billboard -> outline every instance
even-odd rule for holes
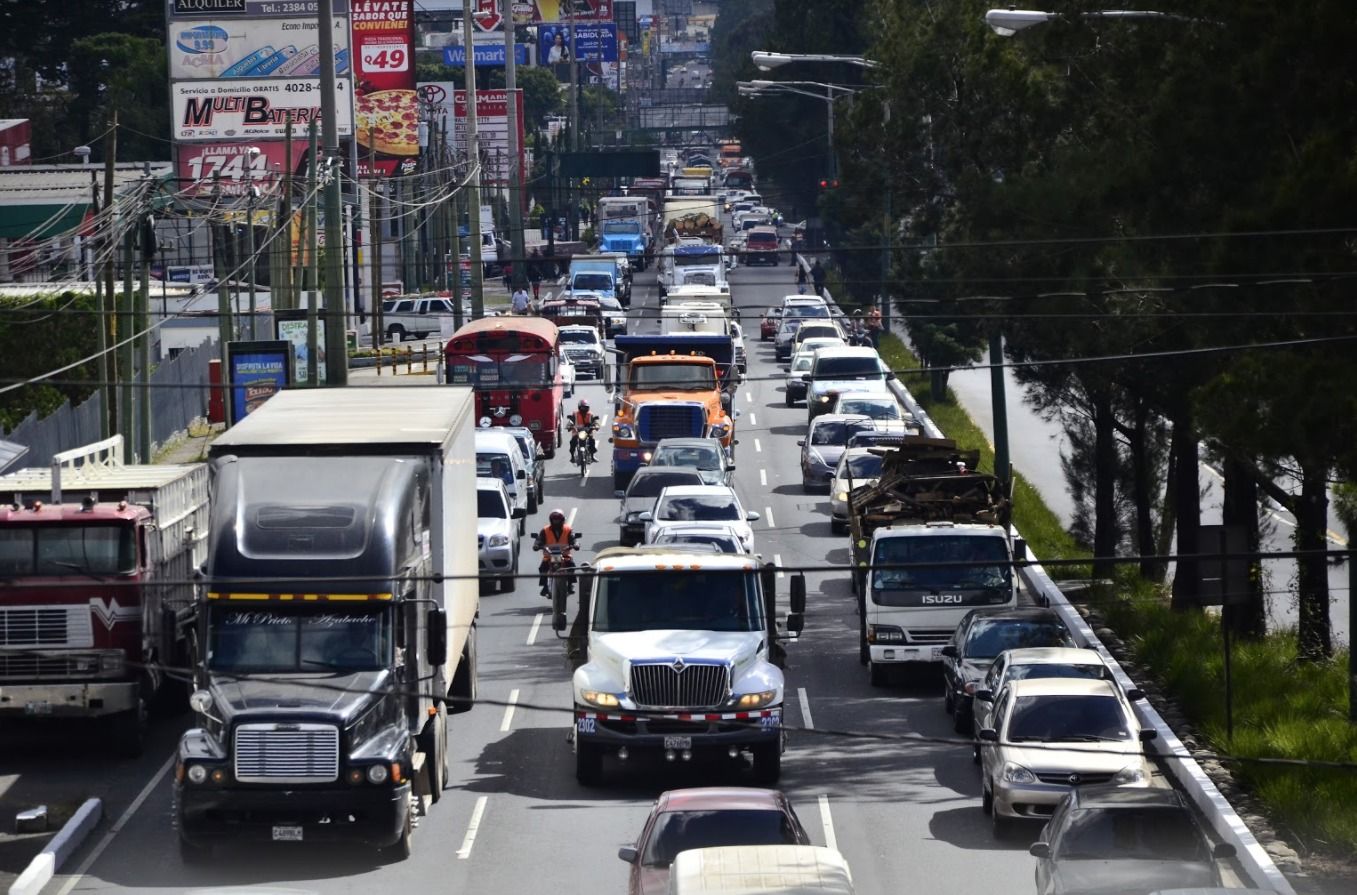
[[[291,158],[286,157],[286,143],[282,141],[256,141],[251,144],[230,142],[193,144],[182,146],[178,154],[178,181],[180,190],[191,196],[211,196],[214,188],[219,188],[222,196],[244,196],[247,183],[259,188],[263,195],[274,194],[280,185],[281,175],[289,171],[305,177],[305,158],[309,147],[304,135],[295,129]],[[251,161],[248,150],[253,145],[261,152]]]
[[[169,71],[171,79],[260,78],[296,78],[319,77],[321,70],[318,24],[314,19],[287,18],[256,20],[198,20],[169,23]],[[344,74],[350,68],[349,33],[343,19],[336,19],[334,26],[334,60],[337,74]]]
[[[285,135],[287,120],[292,120],[294,137],[304,136],[309,122],[321,120],[320,79],[314,78],[281,80],[259,79],[228,79],[213,81],[179,81],[171,84],[173,137],[179,143],[233,140],[278,139]],[[352,106],[347,78],[335,80],[336,122],[339,136],[350,136],[353,130]]]
[[[574,50],[580,62],[618,62],[617,26],[612,22],[607,23],[575,26]],[[538,30],[538,64],[545,66],[568,62],[571,48],[570,26],[561,25],[543,25]]]
[[[319,10],[318,0],[168,0],[168,17],[172,20],[177,18],[225,16],[234,17],[277,17],[286,15],[315,17]],[[347,14],[349,4],[347,0],[333,0],[333,11],[335,15]]]
[[[507,91],[502,89],[477,91],[478,133],[481,151],[485,161],[481,181],[488,185],[509,185],[511,166],[508,151],[508,136]],[[422,85],[421,89],[433,88],[429,93],[439,105],[443,116],[451,115],[450,129],[455,135],[455,145],[458,153],[467,153],[466,121],[467,105],[465,91],[456,89],[453,82],[433,82]],[[524,106],[521,88],[516,93],[517,130],[520,153],[520,170],[526,171],[524,147]]]
[[[31,124],[29,119],[0,119],[0,167],[30,164],[31,158]]]
[[[416,93],[414,22],[412,0],[351,0],[352,45],[355,67],[355,112],[357,123],[358,153],[366,169],[375,166],[377,172],[387,176],[412,170],[419,153],[419,108]]]
[[[229,403],[228,420],[231,425],[238,423],[279,391],[291,385],[292,359],[295,351],[289,341],[276,340],[272,341],[235,341],[227,343],[227,370],[229,378],[228,399]]]
[[[476,43],[473,56],[476,67],[504,67],[506,58],[505,48],[502,42],[490,44]],[[465,48],[461,46],[445,46],[443,50],[443,63],[448,66],[457,67],[465,67]],[[526,66],[529,59],[528,46],[524,44],[515,44],[515,64]]]
[[[572,11],[569,7],[573,3],[573,19],[578,22],[590,22],[613,21],[613,0],[530,0],[514,0],[512,7],[514,23],[518,25],[567,22],[571,20]]]

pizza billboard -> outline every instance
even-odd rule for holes
[[[170,22],[169,31],[169,70],[171,78],[177,80],[231,78],[294,78],[319,77],[321,70],[318,23],[315,19],[289,18],[285,19],[243,20],[214,19]],[[338,75],[344,75],[350,66],[349,31],[342,18],[336,18],[333,29],[335,70]]]
[[[418,136],[419,107],[416,93],[414,16],[412,0],[352,0],[350,5],[355,79],[355,108],[360,174],[376,172],[386,176],[413,171],[420,150]]]
[[[180,81],[171,84],[173,137],[181,143],[233,140],[279,139],[284,138],[288,119],[292,121],[294,139],[305,139],[309,122],[321,120],[320,79],[225,79],[213,81]],[[353,131],[352,105],[347,79],[337,79],[335,86],[336,125],[339,136],[351,136]]]

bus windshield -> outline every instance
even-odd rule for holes
[[[482,388],[529,386],[539,387],[551,385],[550,366],[547,357],[535,355],[512,355],[499,361],[485,356],[457,357],[450,358],[448,366],[448,384],[465,385]]]

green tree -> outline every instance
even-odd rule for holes
[[[523,90],[525,127],[532,132],[544,126],[547,117],[559,113],[563,106],[563,99],[559,83],[550,70],[543,67],[520,68],[516,72],[516,85]]]
[[[71,90],[76,94],[70,108],[84,139],[89,139],[104,129],[104,124],[117,111],[120,127],[118,150],[120,158],[140,160],[168,159],[170,155],[170,123],[166,52],[161,39],[138,37],[122,33],[100,33],[73,41],[69,66]]]

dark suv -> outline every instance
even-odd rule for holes
[[[1005,650],[1036,647],[1072,647],[1076,645],[1068,628],[1055,610],[1035,607],[1016,607],[1008,609],[979,609],[969,612],[958,625],[949,644],[942,649],[944,684],[944,709],[953,716],[954,730],[967,735],[972,733],[972,702],[975,689],[980,685],[994,660]]]

